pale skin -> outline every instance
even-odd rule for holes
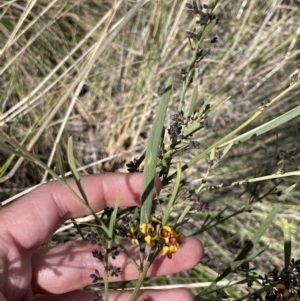
[[[0,211],[0,301],[28,300],[93,301],[93,293],[80,291],[81,288],[92,283],[90,276],[96,268],[103,276],[101,264],[91,253],[96,247],[87,242],[73,241],[50,248],[38,249],[42,243],[48,240],[65,220],[88,214],[82,205],[58,182],[52,182],[40,186],[11,205]],[[139,205],[141,193],[142,174],[137,173],[129,174],[108,173],[106,174],[83,177],[82,182],[91,206],[96,212],[108,207],[113,207],[118,191],[120,194],[120,206],[125,207]],[[149,271],[148,276],[160,276],[190,269],[200,262],[204,251],[202,244],[198,239],[190,237],[184,239],[177,253],[170,259],[165,256],[161,256],[154,262]],[[156,290],[140,291],[136,300],[140,300],[142,296],[146,296],[149,300],[170,301],[182,300],[189,301],[193,300],[192,293],[183,288],[168,290]],[[128,260],[122,252],[111,264],[122,268],[123,273],[118,278],[114,277],[109,280],[114,281],[137,279],[139,275],[137,269]],[[130,292],[118,291],[111,291],[109,297],[109,301],[129,301]],[[156,178],[154,191],[160,192],[161,187],[160,180]],[[136,255],[136,249],[129,244],[125,246]],[[78,193],[74,181],[70,180],[69,184]]]

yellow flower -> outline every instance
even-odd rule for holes
[[[140,232],[145,235],[145,240],[147,244],[154,244],[158,239],[157,235],[154,235],[154,228],[151,224],[147,224],[143,223],[145,224],[140,225]]]
[[[161,227],[159,230],[159,235],[160,239],[164,241],[164,244],[162,248],[162,254],[168,256],[168,258],[172,258],[172,253],[176,253],[181,243],[182,236],[179,234],[173,229],[169,226],[168,225]]]
[[[170,244],[180,244],[181,242],[182,236],[179,234],[173,229],[169,226],[168,225],[161,227],[159,230],[159,237],[163,239],[164,239],[165,243]]]
[[[161,252],[163,256],[164,255],[166,255],[170,260],[172,257],[172,253],[176,253],[178,249],[178,246],[180,245],[166,245],[164,246],[163,247]]]
[[[300,297],[298,296],[293,296],[289,298],[288,301],[300,301]]]
[[[142,224],[141,223],[140,228],[139,226],[141,232],[146,235],[148,234],[152,234],[154,231],[154,227],[150,224],[144,224],[146,223]]]
[[[168,237],[172,231],[175,231],[169,226],[168,225],[161,227],[159,230],[159,236],[165,239],[168,238]]]
[[[160,216],[151,215],[151,219],[150,217],[152,223],[162,224],[161,223],[162,217]]]
[[[281,295],[285,297],[289,296],[289,291],[283,283],[278,283],[276,286],[276,288]]]
[[[127,236],[131,238],[131,241],[132,245],[139,245],[138,239],[136,237],[135,232],[133,227],[130,227],[130,229],[127,233]]]
[[[169,226],[168,225],[160,227],[158,230],[157,235],[153,225],[149,223],[148,224],[144,223],[145,224],[141,224],[139,228],[140,232],[144,235],[144,238],[147,244],[154,245],[161,249],[162,256],[167,254],[168,258],[172,258],[172,254],[177,252],[178,248],[181,243],[182,236]]]

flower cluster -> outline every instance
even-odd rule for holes
[[[108,278],[108,276],[115,277],[119,277],[122,272],[121,268],[119,267],[113,267],[110,263],[109,265],[109,260],[110,256],[114,261],[118,255],[119,257],[120,251],[119,246],[115,245],[110,247],[105,247],[105,242],[102,242],[103,239],[99,238],[99,234],[98,234],[94,232],[90,232],[87,236],[87,240],[93,245],[98,245],[99,249],[96,249],[92,251],[92,256],[97,259],[103,264],[105,273]],[[100,283],[104,281],[104,277],[101,276],[99,270],[95,268],[95,272],[92,274],[90,274],[90,276],[93,280],[92,281],[93,284],[98,283]],[[102,297],[98,295],[94,295],[94,301],[102,300]]]
[[[200,147],[200,142],[192,140],[190,140],[188,144],[179,151],[179,154],[188,153],[191,151],[189,150],[195,149],[199,149]]]
[[[99,275],[101,274],[99,273],[98,269],[95,269],[95,274],[90,274],[90,276],[93,280],[92,284],[93,282],[93,284],[99,282],[103,281],[103,277]]]
[[[134,160],[129,162],[129,163],[126,164],[127,169],[130,173],[139,172],[139,167],[141,163],[139,159],[134,159]]]
[[[93,301],[102,301],[103,299],[103,297],[96,292],[94,292],[93,299]]]
[[[267,292],[265,296],[264,300],[269,301],[300,301],[300,259],[296,260],[292,259],[290,265],[288,269],[284,269],[280,272],[277,270],[273,270],[270,274],[263,276],[265,277],[259,276],[262,281],[264,286],[268,286],[271,287]],[[263,297],[259,294],[256,291],[250,298],[249,300],[254,301],[262,301]]]
[[[298,291],[293,291],[293,290],[288,288],[283,282],[276,284],[267,294],[265,298],[266,301],[300,301],[300,296]]]
[[[168,225],[162,225],[160,219],[155,216],[151,216],[151,222],[147,223],[141,224],[138,231],[135,231],[132,227],[127,235],[132,239],[132,244],[139,244],[144,240],[147,244],[156,246],[160,250],[162,255],[166,255],[167,257],[171,259],[173,253],[176,253],[181,243],[182,235],[178,233],[175,229]]]
[[[172,256],[172,253],[176,253],[181,243],[182,236],[169,226],[166,225],[161,227],[158,232],[159,233],[158,235],[161,241],[163,242],[161,251],[163,255],[167,255],[171,260]]]
[[[201,25],[205,25],[209,23],[211,20],[216,19],[216,16],[212,13],[208,12],[208,10],[213,8],[212,6],[204,4],[205,5],[200,5],[199,8],[196,2],[194,0],[192,4],[188,3],[186,5],[188,13],[191,13],[197,15],[199,19],[196,23]],[[207,12],[204,11],[206,10]]]
[[[183,201],[188,201],[192,206],[192,210],[198,212],[204,212],[208,211],[209,207],[208,204],[204,201],[202,196],[193,190],[189,188],[189,182],[185,179],[183,179],[180,184],[180,189],[179,193],[180,197]]]
[[[181,111],[176,113],[171,116],[172,122],[169,129],[168,130],[168,134],[169,134],[172,141],[174,141],[179,138],[182,130],[182,126],[185,122],[185,119],[183,111]]]

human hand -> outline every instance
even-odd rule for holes
[[[0,301],[29,300],[51,300],[70,301],[93,300],[93,292],[84,292],[79,289],[91,283],[90,274],[94,273],[95,269],[104,272],[98,261],[91,253],[96,248],[89,243],[80,241],[70,242],[50,248],[38,248],[42,243],[49,239],[62,223],[68,219],[88,214],[81,204],[58,182],[51,182],[40,186],[11,205],[0,211]],[[142,181],[142,174],[138,173],[128,174],[106,173],[106,174],[82,177],[82,183],[91,207],[97,212],[107,207],[113,207],[118,192],[120,192],[120,207],[139,205],[140,199],[140,189]],[[203,255],[203,247],[200,241],[195,238],[184,238],[178,251],[171,260],[165,256],[161,256],[152,264],[147,276],[156,276],[169,274],[189,269],[198,264]],[[141,300],[141,296],[148,296],[153,300],[159,300],[186,301],[193,300],[193,295],[187,290],[182,288],[165,291],[142,290],[137,298]],[[130,280],[138,278],[138,271],[130,262],[122,252],[114,261],[114,265],[122,267],[121,280]],[[111,291],[109,297],[110,301],[128,300],[131,293],[127,291]],[[74,181],[69,179],[69,184],[75,192],[79,194],[78,190]],[[155,183],[156,190],[160,192],[161,184],[157,177]],[[120,277],[111,279],[109,281],[120,280]]]

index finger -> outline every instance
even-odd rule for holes
[[[58,182],[50,182],[39,187],[8,207],[3,209],[0,213],[0,218],[2,226],[0,233],[4,233],[9,236],[22,247],[26,249],[39,247],[45,241],[50,238],[58,227],[67,219],[89,214],[86,210],[64,186]],[[120,207],[140,205],[142,178],[142,173],[123,174],[119,173],[107,173],[104,174],[82,177],[81,181],[90,204],[91,208],[96,212],[108,207],[113,207],[118,193],[120,196]],[[73,190],[79,195],[80,194],[74,180],[70,179],[68,183]],[[158,177],[155,178],[155,191],[159,192],[161,188],[161,183]]]

